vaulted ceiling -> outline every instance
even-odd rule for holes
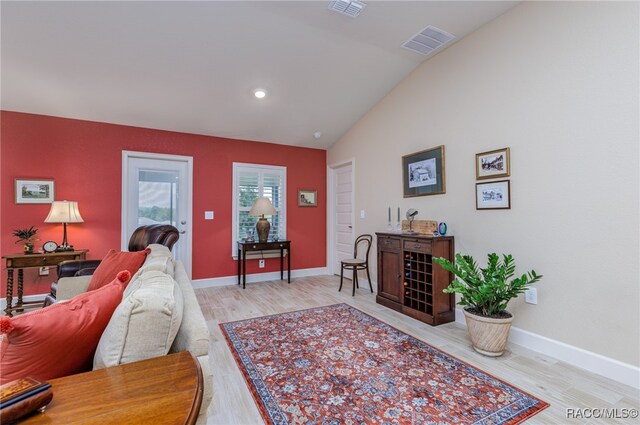
[[[328,148],[417,66],[441,51],[425,57],[400,46],[411,37],[430,24],[457,37],[446,48],[519,3],[506,1],[369,1],[359,17],[353,18],[328,10],[329,1],[215,1],[65,2],[1,1],[0,70],[1,108],[9,110],[200,134],[322,148]],[[252,95],[255,88],[264,88],[268,95],[260,101]]]

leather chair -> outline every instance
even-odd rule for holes
[[[128,251],[132,252],[144,250],[149,244],[160,244],[166,246],[171,250],[174,245],[179,239],[179,232],[173,225],[165,225],[157,224],[151,225],[141,226],[134,231],[129,240]],[[102,260],[69,260],[57,264],[57,274],[58,278],[88,275],[92,275]],[[51,293],[45,298],[44,307],[55,303],[57,290],[57,282],[51,283]]]

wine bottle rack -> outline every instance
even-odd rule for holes
[[[434,257],[441,257],[452,260],[454,255],[454,238],[449,236],[435,237],[424,235],[410,235],[394,233],[378,232],[378,292],[375,302],[432,325],[437,325],[455,320],[455,296],[442,292],[452,280],[454,276],[432,261]]]
[[[432,256],[424,253],[404,251],[404,304],[405,306],[425,313],[429,315],[433,315],[433,284],[432,261]]]

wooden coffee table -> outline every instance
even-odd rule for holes
[[[21,420],[22,424],[194,424],[198,416],[202,400],[203,390],[203,378],[199,363],[189,352],[181,352],[147,360],[51,380],[53,399],[44,413],[35,413]]]

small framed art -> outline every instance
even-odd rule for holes
[[[410,197],[433,195],[445,193],[445,169],[444,144],[437,147],[407,155],[402,157],[403,177],[403,194],[405,198]]]
[[[298,190],[298,206],[307,207],[317,207],[317,191],[313,190]]]
[[[52,203],[54,200],[54,180],[41,180],[15,179],[15,200],[16,204],[41,204]]]
[[[477,180],[511,176],[510,175],[510,147],[500,149],[476,154],[476,176]]]
[[[510,180],[502,180],[483,183],[476,183],[476,210],[495,209],[510,209]]]

